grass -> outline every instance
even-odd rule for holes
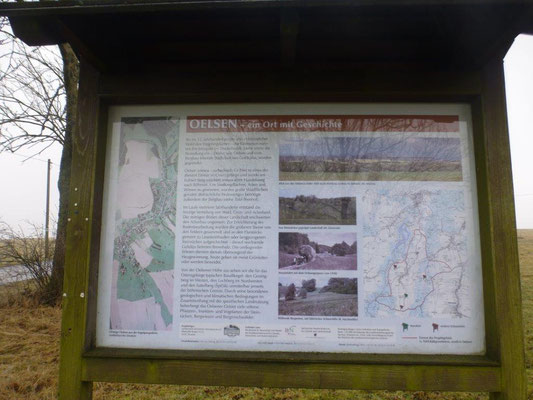
[[[14,297],[18,287],[0,286],[0,400],[47,400],[56,398],[59,354],[60,320],[60,310],[56,308],[37,306],[27,299]],[[153,385],[96,383],[94,387],[94,400],[146,400],[150,399],[167,400],[360,400],[487,400],[489,395],[476,393],[420,393],[355,391],[237,388],[185,386],[181,387]],[[523,305],[526,343],[526,356],[529,384],[528,399],[533,400],[533,230],[528,231],[519,231],[519,246],[521,265]],[[12,295],[5,295],[8,288]]]

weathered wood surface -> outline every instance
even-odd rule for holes
[[[103,358],[138,359],[167,360],[172,359],[176,360],[229,361],[247,361],[293,363],[312,363],[361,364],[389,365],[394,364],[404,365],[463,366],[498,367],[499,363],[484,356],[460,355],[430,355],[406,354],[321,353],[287,352],[232,351],[225,351],[166,350],[133,349],[109,348],[96,348],[84,353],[84,358]]]
[[[86,327],[88,294],[94,291],[89,289],[89,270],[93,209],[96,151],[97,147],[98,97],[96,91],[98,80],[98,74],[95,69],[82,60],[80,68],[80,84],[77,126],[73,138],[72,153],[72,168],[69,199],[69,214],[67,226],[67,235],[61,337],[61,350],[59,380],[59,399],[71,400],[76,399],[84,400],[92,398],[92,384],[82,380],[82,354],[86,349],[85,337]]]
[[[94,63],[116,71],[133,70],[144,71],[147,65],[154,63],[171,65],[224,63],[235,65],[246,63],[270,63],[279,67],[319,65],[342,63],[422,64],[442,69],[480,67],[489,59],[508,47],[517,34],[532,29],[533,5],[530,0],[329,0],[302,0],[154,1],[111,1],[8,3],[0,4],[0,14],[8,15],[17,34],[30,45],[41,45],[69,41],[76,52],[90,58]]]
[[[256,71],[199,69],[182,71],[178,68],[156,71],[152,74],[103,74],[98,91],[100,95],[114,104],[143,104],[200,102],[272,102],[294,101],[307,102],[332,102],[381,101],[385,102],[428,101],[468,102],[481,92],[481,82],[478,73],[472,72],[412,70],[408,69],[380,68],[370,66],[349,68],[345,67],[338,70],[327,70],[299,69],[294,71],[272,70],[261,69]]]
[[[486,198],[482,200],[490,206],[488,239],[492,245],[492,282],[485,285],[485,289],[495,300],[494,319],[489,321],[489,330],[497,336],[497,341],[490,345],[498,347],[497,354],[502,366],[502,392],[491,397],[496,400],[527,400],[527,387],[521,302],[521,293],[519,263],[517,244],[511,163],[505,97],[503,61],[495,60],[486,66],[483,72],[483,87],[481,101],[481,108],[485,142],[486,170]],[[496,350],[491,348],[491,353]]]
[[[496,367],[471,367],[425,366],[316,364],[238,362],[234,361],[190,361],[170,360],[99,358],[84,358],[83,367],[83,379],[88,381],[135,382],[198,385],[248,386],[259,387],[291,387],[324,389],[331,388],[343,389],[424,390],[478,391],[500,391],[500,369]]]
[[[317,7],[326,6],[333,7],[354,6],[358,7],[373,6],[393,6],[400,5],[404,6],[423,5],[430,6],[463,5],[533,4],[533,0],[304,0],[227,0],[222,3],[218,0],[86,0],[82,3],[74,0],[65,0],[60,3],[48,2],[36,3],[32,2],[18,3],[7,3],[1,8],[10,15],[30,14],[34,15],[44,15],[61,12],[68,14],[81,14],[89,12],[128,12],[140,10],[156,11],[174,9],[206,8],[221,7],[254,7],[277,6],[292,7],[296,6],[303,7]]]

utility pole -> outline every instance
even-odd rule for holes
[[[48,261],[49,257],[49,215],[50,193],[50,177],[51,165],[51,161],[52,160],[48,159],[47,166],[47,181],[46,202],[46,206],[45,229],[45,262]]]

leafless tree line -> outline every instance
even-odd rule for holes
[[[71,142],[75,127],[79,72],[79,64],[73,49],[67,44],[44,47],[30,47],[14,37],[10,29],[8,19],[0,18],[0,151],[18,152],[25,149],[30,151],[30,157],[40,154],[54,143],[58,143],[63,146],[58,184],[60,200],[57,224],[56,243],[51,276],[47,284],[50,295],[46,301],[52,303],[59,299],[62,287],[68,202],[71,156]]]

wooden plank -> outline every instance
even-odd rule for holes
[[[510,151],[507,123],[505,96],[503,62],[498,59],[488,63],[483,72],[483,85],[481,101],[481,107],[485,137],[485,149],[487,173],[487,201],[491,210],[490,232],[491,236],[493,266],[493,287],[487,286],[485,290],[494,295],[495,301],[494,313],[497,323],[497,333],[499,340],[499,357],[502,367],[502,392],[492,395],[492,399],[503,400],[526,400],[527,394],[523,330],[521,306],[521,292],[518,253],[517,247]]]
[[[78,117],[72,147],[72,163],[69,199],[69,214],[67,226],[67,233],[61,337],[61,350],[59,380],[59,399],[78,399],[83,400],[92,398],[92,384],[82,380],[82,354],[86,349],[85,338],[89,281],[90,245],[94,190],[98,111],[98,97],[96,91],[98,83],[98,73],[88,64],[82,60],[80,67],[80,83],[78,107]]]
[[[103,348],[96,348],[85,353],[83,357],[90,358],[151,359],[161,359],[216,361],[271,361],[287,363],[299,362],[304,363],[323,363],[327,362],[348,364],[352,363],[359,364],[377,364],[388,365],[393,364],[412,365],[473,366],[498,367],[499,363],[484,356],[460,355],[431,355],[409,354],[367,354],[345,353],[319,353],[285,352],[232,351],[212,351],[161,350]]]
[[[100,101],[98,116],[99,117],[97,131],[98,133],[94,177],[92,216],[91,221],[92,226],[91,231],[91,239],[89,262],[89,273],[87,307],[87,322],[85,336],[85,340],[86,348],[94,348],[96,341],[97,296],[100,249],[100,245],[104,184],[105,167],[106,149],[108,129],[108,108],[104,102]]]
[[[83,358],[83,379],[89,381],[158,383],[169,384],[241,386],[266,387],[292,387],[325,389],[334,388],[338,389],[401,390],[500,391],[500,369],[496,367],[407,366],[397,365],[366,365],[281,363],[277,362],[266,363],[256,362],[221,361],[190,361],[145,359]]]
[[[53,23],[53,27],[54,31],[58,32],[56,36],[62,38],[69,43],[76,53],[78,58],[83,58],[95,68],[100,71],[105,70],[105,63],[97,56],[94,53],[83,41],[80,37],[79,37],[66,25],[58,18],[54,18]]]
[[[50,26],[51,18],[37,18],[21,16],[19,17],[10,17],[10,25],[14,34],[28,45],[33,46],[37,46],[57,44],[60,42],[60,39]]]
[[[377,6],[433,6],[452,5],[456,6],[467,5],[482,5],[507,4],[512,5],[533,4],[533,0],[159,0],[155,1],[145,0],[85,0],[81,5],[78,1],[66,0],[60,3],[52,2],[43,2],[3,3],[0,8],[0,15],[22,15],[75,14],[144,11],[154,12],[167,10],[227,8],[246,7],[321,7],[325,6],[332,7],[350,6],[354,7]]]
[[[404,70],[405,66],[398,66],[394,69],[375,66],[371,68],[366,66],[347,70],[340,68],[326,71],[303,68],[289,71],[275,70],[258,70],[254,72],[231,69],[214,71],[210,68],[193,71],[179,71],[174,68],[171,72],[161,71],[153,75],[103,74],[98,93],[114,102],[151,104],[155,102],[182,103],[190,102],[279,101],[388,101],[467,101],[480,93],[481,87],[479,74],[472,72],[451,72],[447,71],[433,72],[422,70]]]
[[[489,183],[488,168],[486,152],[486,145],[482,107],[480,97],[473,102],[472,107],[473,132],[474,136],[474,152],[476,168],[476,176],[479,216],[480,239],[481,251],[484,307],[486,351],[486,355],[491,359],[496,360],[500,360],[499,351],[498,322],[494,311],[496,308],[496,296],[494,284],[494,266],[491,222],[492,222],[488,191]]]

